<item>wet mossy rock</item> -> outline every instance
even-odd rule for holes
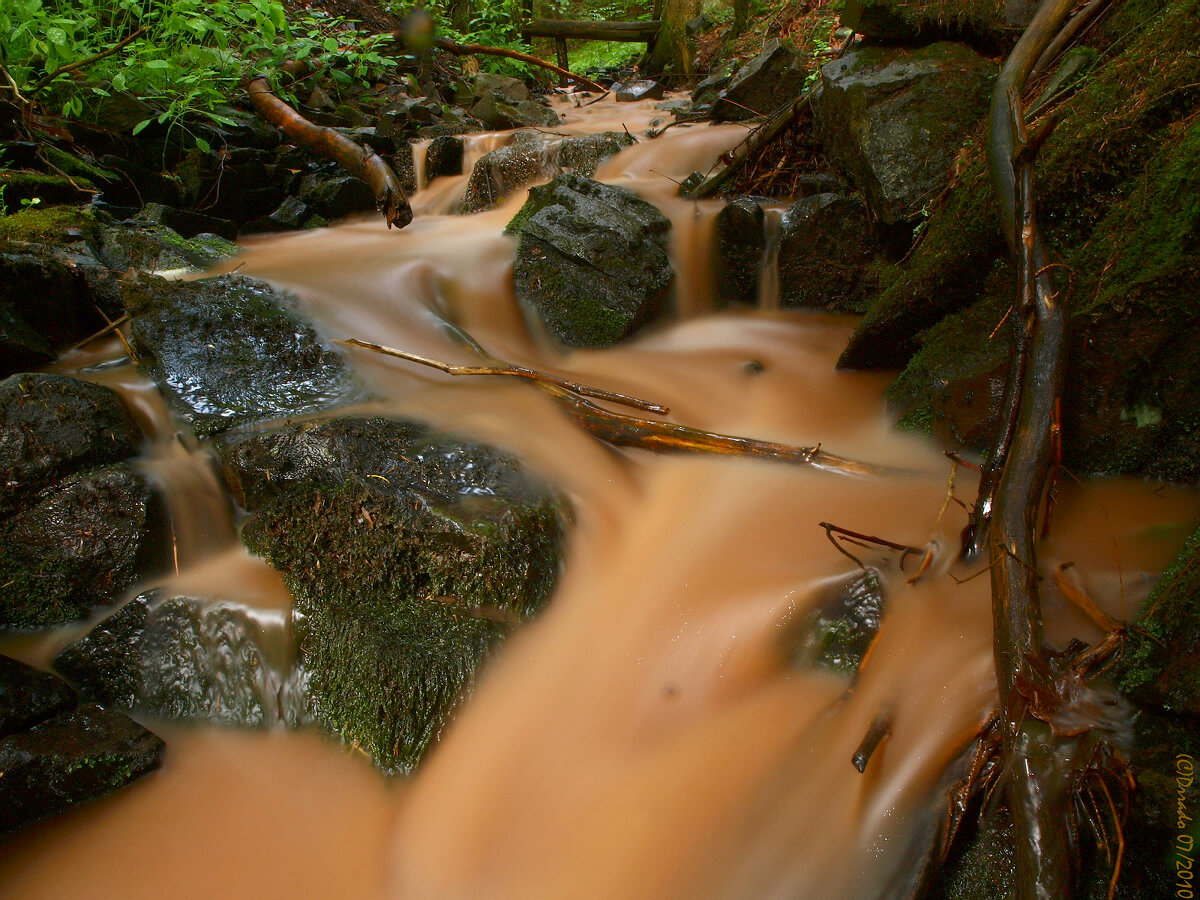
[[[384,772],[414,768],[491,648],[518,622],[545,604],[557,575],[565,506],[557,496],[531,479],[513,459],[485,446],[432,436],[422,425],[387,420],[347,418],[320,424],[294,425],[272,433],[227,441],[221,450],[227,477],[253,515],[242,530],[245,543],[282,573],[296,601],[298,644],[314,717],[323,727],[366,750]]]
[[[632,135],[624,132],[609,131],[583,136],[566,138],[557,143],[555,161],[559,171],[568,171],[589,178],[593,176],[600,163],[637,142]]]
[[[715,280],[718,304],[753,305],[757,302],[765,245],[766,218],[762,205],[753,198],[746,197],[737,199],[720,209],[715,222],[716,247]]]
[[[469,179],[462,206],[463,212],[470,213],[492,208],[502,202],[515,190],[523,187],[542,177],[550,165],[549,151],[544,138],[536,132],[522,130],[514,135],[512,143],[486,153],[476,162]]]
[[[1170,712],[1200,716],[1200,530],[1191,536],[1178,558],[1162,575],[1126,638],[1126,646],[1118,667],[1118,680],[1123,690],[1144,705],[1153,705]]]
[[[837,312],[863,312],[874,285],[870,265],[877,248],[872,236],[871,224],[864,204],[856,197],[845,197],[830,193],[823,193],[797,200],[784,214],[779,237],[778,256],[780,294],[779,301],[781,307],[819,309]]]
[[[514,274],[517,297],[539,316],[550,334],[568,346],[607,346],[616,343],[661,313],[674,275],[668,255],[669,220],[653,206],[623,188],[606,185],[572,174],[564,174],[530,191],[529,199],[508,228],[520,235]]]
[[[111,706],[163,719],[189,719],[241,726],[285,722],[294,725],[303,721],[303,699],[284,673],[291,639],[282,618],[276,625],[234,604],[152,591],[137,596],[60,653],[54,660],[55,668],[74,683],[87,698]]]
[[[496,130],[545,127],[552,128],[560,125],[560,119],[557,113],[542,103],[532,100],[512,100],[493,90],[480,98],[469,108],[469,115],[491,129]]]
[[[127,785],[158,766],[165,746],[161,739],[125,715],[93,704],[59,715],[25,732],[0,740],[0,823],[1,835],[91,801]]]
[[[120,273],[132,268],[145,271],[161,271],[185,268],[205,268],[237,254],[239,248],[228,240],[213,234],[198,234],[191,238],[185,238],[171,228],[161,225],[139,223],[100,227],[97,245],[97,256],[109,268]]]
[[[44,492],[37,503],[9,517],[0,527],[0,628],[42,628],[83,618],[95,607],[114,603],[147,570],[152,552],[150,518],[152,493],[144,478],[121,464],[77,474]]]
[[[0,655],[0,739],[25,730],[75,706],[76,696],[72,688],[56,675],[38,670],[10,657]]]
[[[108,388],[64,376],[26,373],[11,376],[0,382],[0,516],[9,515],[33,500],[41,492],[81,469],[123,460],[137,452],[142,435],[118,395]]]
[[[850,675],[856,673],[880,628],[885,602],[882,582],[877,571],[869,569],[831,586],[813,605],[798,627],[794,625],[788,638],[788,656],[793,665],[822,668],[839,674]]]
[[[289,299],[260,281],[236,276],[223,276],[198,282],[170,282],[147,276],[128,283],[125,300],[131,313],[133,342],[141,363],[158,384],[178,414],[203,437],[237,425],[311,413],[358,399],[364,394],[340,355],[323,342],[312,326],[293,313]]]
[[[918,49],[862,48],[822,67],[823,84],[813,101],[818,131],[832,162],[847,175],[864,194],[873,213],[887,225],[915,218],[949,183],[952,165],[964,138],[973,131],[986,110],[991,85],[997,71],[996,64],[960,44],[942,42]]]

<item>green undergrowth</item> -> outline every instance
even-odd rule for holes
[[[619,69],[632,67],[643,54],[643,45],[629,42],[597,41],[588,41],[569,49],[569,69],[575,72],[584,72],[594,69]]]
[[[73,206],[60,206],[44,207],[34,206],[0,217],[0,245],[10,242],[39,243],[66,243],[77,233],[83,236],[93,235],[98,225],[88,210]]]

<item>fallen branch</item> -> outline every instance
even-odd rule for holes
[[[595,437],[613,445],[662,452],[685,452],[745,456],[811,466],[818,469],[862,477],[889,474],[888,470],[823,452],[820,446],[803,447],[705,431],[678,424],[660,422],[613,412],[591,402],[585,397],[590,396],[650,411],[665,410],[660,406],[613,392],[581,385],[553,376],[507,363],[490,356],[465,332],[455,328],[453,332],[483,356],[487,366],[457,366],[356,339],[343,340],[338,342],[434,368],[451,375],[477,375],[525,378],[556,400],[575,422]]]
[[[351,174],[365,181],[374,192],[376,207],[383,214],[388,227],[403,228],[412,221],[412,212],[406,195],[394,171],[377,153],[359,146],[335,130],[312,123],[275,95],[264,76],[258,76],[248,80],[247,90],[251,104],[261,117],[284,132],[288,137],[313,154],[335,161]],[[302,67],[294,63],[282,67],[285,74],[298,78]]]
[[[905,560],[910,555],[918,555],[924,552],[919,548],[890,541],[882,538],[853,531],[828,522],[821,522],[817,524],[825,530],[827,537],[836,549],[854,562],[865,571],[867,567],[840,544],[836,535],[850,543],[865,547],[872,544],[901,552],[900,567],[902,571]]]
[[[724,156],[725,166],[717,172],[710,175],[687,196],[693,198],[701,198],[711,196],[727,184],[757,150],[774,139],[777,134],[798,116],[801,111],[809,102],[819,82],[819,80],[801,94],[795,101],[776,110],[760,125],[750,131],[746,138]]]
[[[852,764],[860,774],[864,773],[871,758],[882,742],[891,734],[892,726],[891,719],[888,714],[884,713],[876,717],[870,725],[867,732],[852,757]]]
[[[461,44],[444,37],[437,37],[433,43],[437,48],[455,55],[494,55],[512,59],[551,71],[563,78],[571,80],[591,91],[605,93],[607,89],[592,80],[535,56],[506,48],[491,47],[475,43]],[[404,41],[403,33],[397,32],[392,35],[399,43]]]
[[[1053,63],[1062,53],[1070,43],[1082,35],[1086,29],[1090,28],[1111,5],[1111,0],[1090,0],[1090,2],[1077,13],[1065,24],[1056,37],[1039,57],[1030,74],[1030,78],[1035,78]]]

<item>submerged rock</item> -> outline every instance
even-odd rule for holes
[[[870,265],[876,249],[866,208],[860,199],[825,193],[804,198],[793,204],[783,217],[779,239],[778,258],[781,306],[820,309],[839,312],[861,312],[871,293]]]
[[[853,674],[857,671],[880,628],[884,606],[884,596],[879,575],[875,570],[867,570],[832,589],[816,602],[804,621],[797,639],[793,640],[790,655],[793,663],[820,667],[843,674]]]
[[[170,282],[147,277],[133,282],[127,288],[126,301],[132,314],[132,338],[141,363],[158,384],[177,413],[203,437],[246,423],[310,413],[362,397],[362,392],[340,356],[320,339],[313,328],[290,310],[287,298],[260,281],[234,276],[223,276],[198,282]]]
[[[286,651],[289,642],[285,622],[267,623],[238,605],[153,591],[137,596],[91,630],[87,635],[64,649],[54,661],[55,668],[71,679],[90,700],[159,718],[190,719],[237,725],[258,725],[282,720],[295,725],[302,719],[302,703],[280,672],[269,650]]]
[[[51,673],[41,671],[9,657],[0,655],[0,739],[25,730],[57,714],[73,707],[76,702],[75,692],[59,677]]]
[[[226,443],[221,450],[228,479],[253,515],[242,530],[245,544],[279,570],[296,600],[298,645],[309,686],[312,713],[321,726],[368,751],[385,772],[414,768],[492,646],[515,624],[545,604],[558,571],[562,501],[529,478],[514,460],[486,446],[436,437],[416,423],[349,418],[295,426]]]
[[[164,749],[162,740],[124,714],[92,704],[58,716],[0,742],[0,834],[7,833],[103,796],[123,787],[158,766]]]
[[[661,312],[674,275],[667,252],[670,221],[654,207],[627,190],[597,182],[572,174],[564,174],[530,191],[530,197],[509,228],[520,233],[514,277],[517,296],[534,310],[552,335],[569,346],[608,346],[628,335]]]
[[[64,623],[87,615],[93,607],[111,604],[142,575],[150,534],[148,519],[152,492],[143,478],[121,464],[75,475],[43,494],[40,502],[10,517],[0,528],[0,628],[40,628]]]
[[[11,514],[33,499],[40,492],[81,469],[122,460],[137,452],[142,435],[118,395],[108,388],[64,376],[41,374],[19,374],[0,381],[0,516]]]
[[[550,165],[550,156],[544,139],[535,132],[518,132],[514,137],[513,143],[484,154],[476,163],[472,171],[463,200],[463,211],[469,213],[491,208],[497,205],[515,190],[526,186],[544,175]]]
[[[912,218],[949,183],[951,167],[963,141],[985,113],[996,65],[960,44],[940,43],[917,49],[863,48],[822,67],[823,86],[813,100],[818,130],[830,158],[863,191],[873,212],[885,223],[892,224]]]

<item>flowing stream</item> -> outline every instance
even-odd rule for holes
[[[374,219],[249,243],[231,267],[291,290],[328,338],[357,338],[464,365],[479,361],[444,326],[467,329],[494,356],[663,403],[672,422],[810,447],[897,470],[897,475],[852,477],[787,463],[613,451],[575,427],[549,399],[528,385],[454,377],[361,350],[348,352],[378,400],[366,408],[411,417],[502,445],[566,491],[575,510],[564,573],[550,607],[504,646],[423,768],[411,780],[384,782],[365,760],[316,735],[274,728],[253,732],[152,723],[167,739],[165,767],[121,794],[37,827],[0,849],[0,898],[708,898],[866,900],[899,895],[914,873],[943,804],[945,773],[967,748],[995,703],[988,578],[958,581],[948,576],[965,515],[946,498],[951,463],[926,441],[895,432],[882,399],[889,375],[837,372],[833,366],[853,327],[852,319],[802,311],[713,312],[710,244],[717,203],[682,201],[674,182],[706,169],[745,134],[740,125],[672,129],[609,160],[596,175],[655,202],[672,220],[672,255],[677,275],[672,321],[611,350],[559,352],[523,316],[510,287],[515,240],[501,233],[524,194],[511,197],[501,208],[467,217],[446,215],[462,194],[466,177],[434,178],[414,199],[414,224],[398,234]],[[1134,480],[1064,482],[1042,564],[1074,563],[1071,575],[1105,610],[1124,619],[1134,612],[1200,512],[1197,495]],[[176,435],[156,394],[129,367],[100,370],[131,399],[154,440],[143,464],[163,488],[171,508],[178,572],[166,573],[190,592],[233,600],[282,620],[289,601],[277,576],[236,544],[228,505],[203,454]],[[912,582],[918,560],[851,546],[862,560],[882,572],[887,606],[879,636],[855,681],[789,663],[789,643],[812,607],[859,570],[827,540],[819,522],[923,548],[936,543],[931,570]],[[656,114],[652,103],[563,106],[564,134],[625,127],[640,137]],[[1052,590],[1047,598],[1048,638],[1059,644],[1100,634]],[[875,718],[887,715],[892,730],[860,775],[850,759]],[[502,134],[470,137],[467,160],[507,139]],[[955,492],[970,503],[975,485],[970,470],[959,469]],[[953,568],[965,580],[980,564]]]

